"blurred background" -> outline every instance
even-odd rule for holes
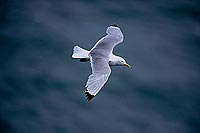
[[[112,0],[108,1],[92,0],[0,0],[0,133],[7,133],[95,133],[170,133],[200,133],[200,52],[200,2],[197,0],[153,0],[149,1],[143,0]],[[96,42],[99,39],[105,35],[105,30],[109,25],[114,23],[118,24],[121,28],[124,34],[125,38],[123,43],[115,48],[115,54],[120,55],[132,66],[131,68],[121,67],[112,67],[112,74],[109,80],[102,90],[92,101],[88,102],[85,97],[84,90],[84,86],[91,71],[89,63],[79,63],[79,61],[71,58],[72,50],[75,45],[79,45],[84,48],[89,50]]]

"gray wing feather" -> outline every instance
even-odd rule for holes
[[[109,58],[109,57],[112,52],[114,47],[122,41],[120,38],[110,35],[106,35],[106,36],[99,40],[91,50],[90,52],[91,56],[96,55],[94,54],[98,54],[99,57],[104,58]]]
[[[86,84],[86,92],[87,92],[92,95],[95,96],[97,94],[107,81],[110,75],[111,71],[111,70],[109,66],[108,61],[107,59],[97,58],[90,57],[92,70],[92,74],[90,75]]]

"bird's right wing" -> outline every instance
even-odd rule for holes
[[[91,55],[90,57],[92,70],[92,74],[89,77],[85,87],[86,87],[86,91],[85,93],[88,100],[88,101],[92,99],[101,89],[107,81],[111,72],[111,70],[109,66],[108,59],[109,58],[98,58],[98,54],[95,55]]]
[[[90,53],[92,55],[97,54],[97,53],[103,58],[108,58],[112,52],[114,47],[118,44],[123,41],[123,38],[117,37],[119,36],[110,35],[106,35],[106,36],[100,39],[91,50]]]

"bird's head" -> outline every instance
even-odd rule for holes
[[[118,57],[118,58],[115,63],[116,66],[123,66],[130,67],[130,65],[126,63],[125,59],[121,58],[123,57]]]

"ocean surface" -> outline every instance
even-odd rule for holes
[[[196,0],[114,0],[59,0],[0,0],[0,133],[200,133],[200,2]],[[105,35],[105,31],[108,26],[115,23],[120,26],[125,37],[123,43],[114,48],[114,54],[124,57],[131,66],[131,68],[121,67],[112,67],[112,73],[108,81],[101,91],[92,101],[88,102],[85,97],[84,91],[84,87],[91,70],[89,63],[81,63],[77,60],[71,58],[72,50],[75,44],[89,50],[99,39]]]

